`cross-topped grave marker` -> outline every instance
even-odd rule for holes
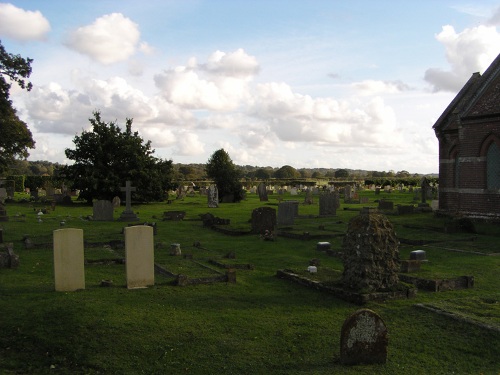
[[[131,186],[131,181],[126,181],[125,187],[120,187],[120,190],[125,192],[126,200],[126,207],[124,211],[122,213],[119,220],[122,221],[138,221],[139,219],[136,214],[132,211],[131,206],[131,193],[136,190],[136,188]]]

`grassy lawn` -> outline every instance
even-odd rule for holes
[[[424,249],[429,260],[415,276],[429,278],[443,278],[471,275],[475,276],[475,288],[437,293],[419,291],[415,299],[380,303],[372,302],[366,306],[379,314],[388,326],[389,336],[388,362],[384,365],[343,366],[339,362],[340,330],[345,319],[360,307],[324,293],[277,278],[277,269],[305,270],[313,257],[320,260],[319,272],[334,279],[342,269],[341,259],[316,251],[316,242],[330,241],[334,250],[340,250],[348,220],[359,213],[361,205],[343,204],[336,217],[316,217],[319,211],[317,196],[312,205],[303,205],[304,196],[282,196],[288,200],[300,200],[299,217],[287,231],[325,236],[307,241],[278,237],[275,242],[263,241],[256,235],[228,236],[203,227],[198,215],[209,212],[218,217],[231,220],[230,229],[249,230],[252,209],[263,206],[277,207],[278,195],[269,195],[269,202],[259,202],[257,195],[250,195],[239,204],[223,204],[217,209],[207,209],[206,197],[197,196],[174,202],[134,206],[142,222],[157,222],[155,262],[176,275],[180,273],[193,277],[210,277],[226,271],[208,262],[213,259],[223,263],[252,264],[253,270],[236,270],[237,282],[174,287],[174,278],[156,274],[154,287],[138,290],[126,290],[125,265],[117,263],[85,265],[86,289],[75,292],[54,292],[52,232],[62,226],[83,229],[85,241],[94,245],[85,247],[85,260],[114,259],[124,257],[124,249],[107,247],[106,242],[123,239],[121,222],[94,222],[85,220],[93,208],[77,204],[73,207],[57,207],[38,222],[35,210],[44,206],[16,203],[6,205],[10,220],[2,223],[4,242],[14,242],[14,252],[21,257],[18,269],[0,269],[0,374],[372,374],[500,374],[500,333],[416,307],[415,304],[427,304],[468,319],[500,328],[500,256],[492,255],[499,252],[500,226],[476,222],[476,233],[446,233],[442,230],[448,220],[429,213],[417,213],[405,216],[387,215],[400,238],[426,241],[423,245],[400,245],[401,259],[408,259],[411,250]],[[376,206],[375,199],[386,198],[400,204],[414,204],[412,193],[382,193],[379,197],[367,191],[360,193],[371,201],[363,206]],[[160,221],[164,211],[181,210],[186,212],[185,221]],[[186,258],[169,256],[171,243],[179,243]],[[36,247],[25,250],[21,239],[27,234]],[[113,287],[99,287],[103,279],[113,280]],[[234,252],[236,259],[224,258],[230,252]],[[115,211],[115,219],[119,217],[122,209]]]

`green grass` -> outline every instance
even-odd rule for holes
[[[257,235],[227,236],[203,227],[198,215],[209,211],[218,217],[231,219],[231,229],[249,230],[251,213],[254,208],[267,205],[277,208],[277,195],[270,195],[270,202],[260,202],[255,195],[249,195],[246,201],[236,204],[223,204],[217,209],[207,209],[205,197],[187,197],[182,201],[134,206],[142,221],[157,222],[158,230],[155,261],[174,273],[184,273],[191,277],[213,276],[217,267],[208,263],[208,258],[227,263],[253,264],[254,270],[237,270],[237,284],[220,283],[182,287],[173,286],[172,278],[156,275],[154,287],[138,290],[127,290],[124,264],[88,264],[85,269],[86,290],[68,293],[54,291],[52,248],[52,233],[64,219],[66,227],[83,228],[86,242],[105,242],[122,239],[123,222],[87,222],[81,218],[92,214],[92,208],[87,206],[57,207],[38,222],[31,204],[7,204],[10,222],[1,223],[5,242],[13,242],[21,263],[18,269],[0,269],[0,374],[333,374],[500,374],[500,334],[415,307],[416,303],[428,304],[489,325],[500,326],[500,256],[481,256],[472,252],[498,253],[499,226],[477,222],[477,235],[459,233],[449,234],[435,230],[444,226],[446,219],[436,217],[430,213],[404,216],[388,215],[399,237],[437,241],[423,246],[400,245],[401,259],[408,259],[411,250],[425,249],[429,260],[415,276],[424,277],[451,277],[473,274],[475,281],[474,289],[436,293],[419,291],[416,299],[371,303],[366,306],[382,316],[389,329],[388,363],[384,365],[358,366],[342,366],[339,362],[340,330],[345,319],[360,307],[326,294],[275,277],[277,269],[305,270],[313,257],[321,261],[320,272],[334,278],[342,268],[341,259],[316,251],[316,240],[304,241],[279,237],[273,242],[261,241]],[[342,238],[331,235],[345,232],[349,219],[358,214],[359,205],[343,205],[335,218],[318,218],[318,198],[313,205],[300,205],[299,214],[312,217],[297,219],[290,231],[323,234],[335,250],[341,250]],[[85,259],[111,259],[124,256],[123,248],[113,250],[102,245],[85,248]],[[388,198],[399,204],[413,203],[413,194],[395,193],[375,196],[373,192],[361,192],[370,199],[369,206],[376,206],[375,199]],[[161,221],[163,211],[182,210],[187,212],[184,222]],[[183,254],[191,254],[193,260],[170,256],[170,243],[180,243]],[[21,240],[26,233],[35,244],[47,244],[24,250]],[[105,289],[99,286],[102,279],[113,280],[113,286]],[[285,199],[304,201],[304,197],[284,195]],[[236,255],[236,260],[223,257],[232,250]],[[194,241],[200,241],[202,248],[193,247]]]

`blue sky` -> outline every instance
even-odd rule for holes
[[[126,118],[134,118],[134,128],[146,139],[151,140],[158,156],[180,163],[205,163],[215,150],[225,148],[235,163],[244,165],[343,168],[420,173],[438,173],[438,144],[432,129],[433,124],[472,73],[483,72],[500,51],[500,8],[496,1],[415,1],[337,0],[293,1],[289,0],[243,1],[232,0],[192,1],[82,1],[24,1],[0,2],[0,38],[7,51],[34,59],[32,81],[35,87],[29,94],[13,87],[12,97],[19,114],[33,132],[37,148],[31,152],[30,160],[66,162],[63,149],[73,147],[72,138],[89,127],[88,118],[98,109],[104,120],[124,125]]]

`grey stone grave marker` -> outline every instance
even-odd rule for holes
[[[296,215],[295,213],[297,205],[292,201],[284,201],[278,204],[277,224],[281,226],[286,225],[293,225],[294,223],[294,218]]]
[[[319,198],[319,215],[336,215],[336,211],[338,204],[339,199],[338,194],[339,193],[334,192],[332,193],[325,193],[320,195]]]
[[[121,187],[120,190],[125,192],[126,198],[126,208],[122,213],[119,219],[121,221],[139,221],[139,219],[136,214],[132,211],[131,204],[131,193],[137,190],[136,189],[136,188],[131,186],[131,181],[126,181],[126,185],[125,187]]]
[[[127,289],[144,288],[148,286],[154,285],[154,231],[153,227],[145,225],[138,225],[124,228],[125,242],[126,269]]]
[[[264,234],[266,231],[273,232],[276,224],[276,209],[269,207],[260,207],[253,210],[251,220],[252,233],[260,234]]]
[[[268,197],[266,185],[262,182],[258,185],[257,190],[260,201],[268,201]]]
[[[210,185],[208,189],[207,199],[209,208],[218,208],[219,206],[219,199],[218,190],[216,185]]]
[[[93,202],[93,220],[96,221],[113,221],[113,212],[114,214],[113,206],[112,202],[107,200],[100,200]]]

